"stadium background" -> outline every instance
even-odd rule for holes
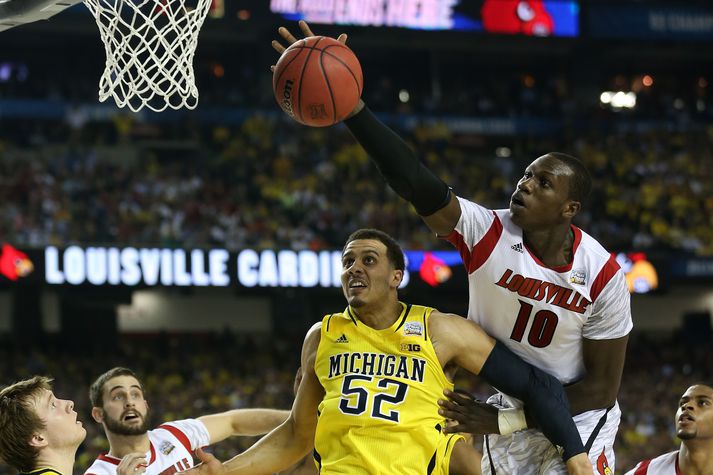
[[[5,244],[0,255],[0,382],[5,383],[37,373],[55,376],[58,395],[74,399],[89,434],[79,453],[77,474],[107,445],[89,414],[87,387],[100,372],[121,363],[142,374],[156,422],[242,407],[288,407],[304,331],[323,314],[344,308],[341,293],[334,285],[331,259],[349,233],[360,226],[380,227],[395,236],[409,252],[410,277],[402,298],[465,314],[467,299],[464,271],[445,243],[438,243],[406,204],[387,189],[369,161],[342,126],[312,130],[291,122],[273,102],[269,67],[276,59],[269,43],[286,18],[270,12],[268,2],[230,0],[203,28],[195,61],[201,103],[196,111],[134,114],[96,101],[97,82],[104,63],[103,47],[89,13],[80,4],[49,21],[0,33],[0,244]],[[581,156],[595,175],[595,196],[577,223],[607,246],[632,273],[633,294],[633,330],[620,397],[623,414],[617,449],[618,473],[638,461],[676,448],[672,420],[679,395],[692,381],[713,379],[711,316],[713,309],[713,133],[712,70],[713,8],[705,1],[648,2],[550,1],[564,16],[563,36],[547,38],[480,32],[475,3],[460,10],[452,31],[377,26],[313,25],[317,32],[333,36],[345,30],[364,68],[366,102],[415,146],[425,161],[461,194],[491,207],[503,207],[524,164],[550,149]],[[252,444],[252,438],[223,442],[216,451],[222,458]],[[458,385],[484,397],[491,389],[462,374]],[[123,258],[145,264],[127,273],[116,270]]]

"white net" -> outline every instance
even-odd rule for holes
[[[195,82],[193,63],[200,29],[210,8],[211,0],[83,0],[96,19],[105,46],[106,62],[99,86],[99,100],[103,102],[111,96],[119,107],[127,106],[136,113],[144,107],[159,112],[168,108],[177,109],[184,108],[193,109],[197,106],[199,94]]]

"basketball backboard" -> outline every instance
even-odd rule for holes
[[[24,24],[41,20],[45,20],[70,7],[81,2],[83,0],[0,0],[0,31],[2,31]]]

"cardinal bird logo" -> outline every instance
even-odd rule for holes
[[[603,449],[597,460],[597,470],[600,475],[614,475],[613,470],[609,467],[607,457],[606,459],[605,450]]]
[[[17,281],[18,279],[26,276],[32,272],[34,268],[33,264],[26,254],[16,249],[8,244],[4,244],[0,252],[0,274],[13,281]]]
[[[424,281],[431,286],[434,287],[450,279],[452,272],[450,267],[442,260],[430,253],[425,253],[423,261],[419,270],[419,274]]]
[[[484,29],[490,33],[521,34],[535,36],[550,36],[554,30],[554,23],[542,0],[485,0],[481,12]]]

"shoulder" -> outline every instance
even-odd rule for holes
[[[116,475],[116,468],[120,462],[120,460],[107,457],[107,456],[102,454],[97,457],[84,473],[84,475],[102,475],[109,474]]]
[[[461,335],[460,331],[467,326],[477,326],[476,324],[459,315],[451,313],[444,313],[433,309],[428,319],[428,330],[432,337],[442,341],[451,340]]]

